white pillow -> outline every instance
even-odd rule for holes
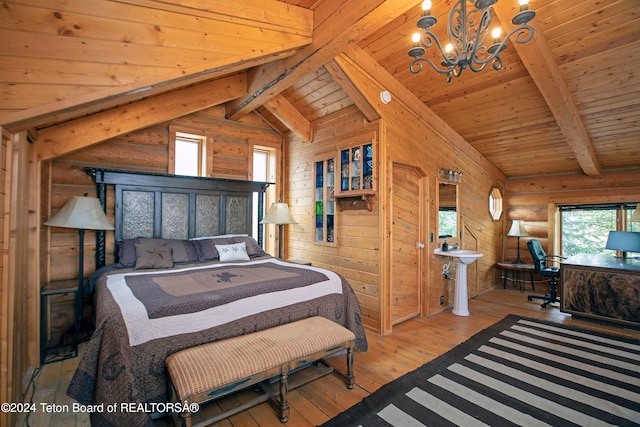
[[[248,260],[250,259],[247,253],[246,249],[246,245],[245,241],[240,243],[224,245],[215,245],[216,249],[219,254],[219,258],[221,262],[229,261]]]

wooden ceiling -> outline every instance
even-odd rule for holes
[[[142,0],[98,1],[76,0],[5,0],[0,11],[0,84],[2,88],[0,124],[12,132],[36,128],[41,145],[40,158],[47,159],[116,135],[226,102],[228,119],[238,119],[255,110],[280,130],[292,130],[306,139],[311,136],[312,122],[343,108],[363,108],[356,92],[333,59],[347,51],[374,60],[509,177],[579,172],[598,177],[603,170],[640,167],[640,78],[634,70],[640,66],[640,3],[636,0],[530,0],[530,9],[536,11],[534,40],[521,46],[511,42],[503,54],[504,68],[476,73],[467,70],[447,84],[444,76],[428,68],[415,75],[409,72],[410,37],[421,14],[420,0],[237,0],[233,2]],[[432,12],[439,19],[434,31],[445,39],[447,16],[454,0],[433,0]],[[495,6],[495,19],[512,27],[510,19],[517,10],[517,0],[501,0]],[[74,130],[88,127],[94,132],[83,139]]]

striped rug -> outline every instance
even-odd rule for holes
[[[511,315],[431,362],[381,388],[358,404],[324,424],[325,427],[369,426],[511,426],[603,426],[608,425],[625,426],[640,425],[640,342],[530,319]]]

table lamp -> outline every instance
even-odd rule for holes
[[[523,220],[513,220],[511,228],[507,234],[507,236],[513,236],[517,237],[517,259],[512,264],[524,264],[520,257],[520,237],[525,237],[530,235],[527,233]]]
[[[282,238],[283,240],[282,228],[284,224],[297,224],[297,222],[291,215],[287,203],[278,202],[276,203],[272,203],[265,216],[260,223],[263,224],[274,224],[278,225],[279,232],[278,239],[278,258],[282,260]]]

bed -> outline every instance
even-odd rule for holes
[[[190,178],[97,169],[89,169],[98,187],[99,198],[106,204],[108,186],[114,185],[117,258],[114,262],[100,267],[90,278],[86,291],[93,293],[95,305],[95,330],[83,353],[67,392],[70,397],[85,405],[97,405],[91,417],[92,425],[153,425],[152,417],[163,412],[163,405],[168,402],[165,360],[168,355],[182,349],[263,329],[317,315],[333,320],[354,332],[357,338],[355,347],[366,352],[367,345],[358,302],[349,284],[337,273],[312,266],[289,263],[272,257],[263,251],[259,240],[250,236],[251,226],[256,227],[251,214],[256,192],[260,213],[265,183]],[[97,262],[106,259],[103,248],[104,236],[98,236]],[[146,201],[143,207],[137,197]],[[177,215],[177,220],[172,220],[169,215]]]

